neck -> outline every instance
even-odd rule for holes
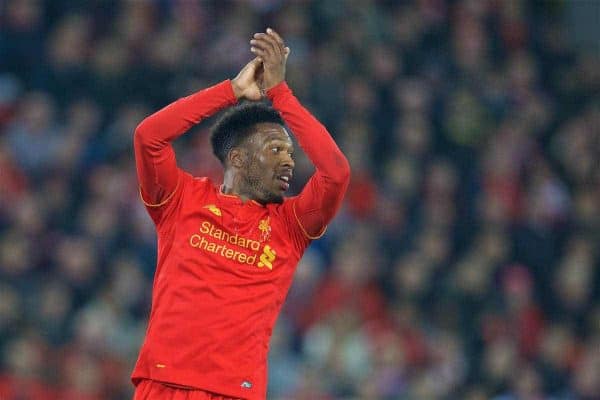
[[[235,195],[239,197],[244,203],[253,198],[247,189],[246,186],[241,178],[241,176],[231,169],[227,169],[224,173],[224,177],[223,184],[221,189],[222,193],[230,195]]]

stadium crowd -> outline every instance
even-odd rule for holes
[[[65,1],[0,0],[0,399],[33,399],[131,399],[130,375],[146,328],[156,253],[154,228],[139,199],[132,148],[133,129],[146,115],[179,97],[235,75],[250,58],[249,35],[271,25],[280,31],[292,51],[288,64],[288,81],[296,94],[330,130],[352,164],[352,182],[342,210],[322,240],[314,242],[302,261],[273,337],[270,353],[269,399],[524,399],[600,399],[600,120],[600,47],[574,45],[568,1],[473,0],[355,1]],[[179,165],[197,175],[219,177],[221,166],[210,150],[206,123],[177,142]],[[305,158],[298,156],[293,190],[297,192],[312,171]]]

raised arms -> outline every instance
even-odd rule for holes
[[[285,83],[285,66],[290,51],[276,31],[268,29],[266,33],[256,33],[249,44],[256,58],[249,62],[232,81],[226,81],[178,100],[143,120],[136,129],[134,137],[136,164],[142,198],[147,205],[157,207],[167,203],[177,190],[181,175],[177,165],[171,142],[196,124],[220,110],[235,103],[239,99],[258,100],[267,95],[281,115],[316,168],[316,172],[311,178],[300,195],[290,201],[290,211],[308,238],[312,238],[320,235],[340,206],[349,182],[350,170],[348,162],[323,125],[302,106]]]

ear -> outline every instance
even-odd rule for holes
[[[238,169],[244,168],[246,163],[247,155],[245,151],[242,148],[236,147],[230,150],[228,154],[228,164],[233,167]]]

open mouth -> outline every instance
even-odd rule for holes
[[[280,188],[285,191],[289,189],[290,183],[289,183],[291,179],[292,175],[291,172],[287,172],[277,176],[277,180],[278,180],[280,184]]]

